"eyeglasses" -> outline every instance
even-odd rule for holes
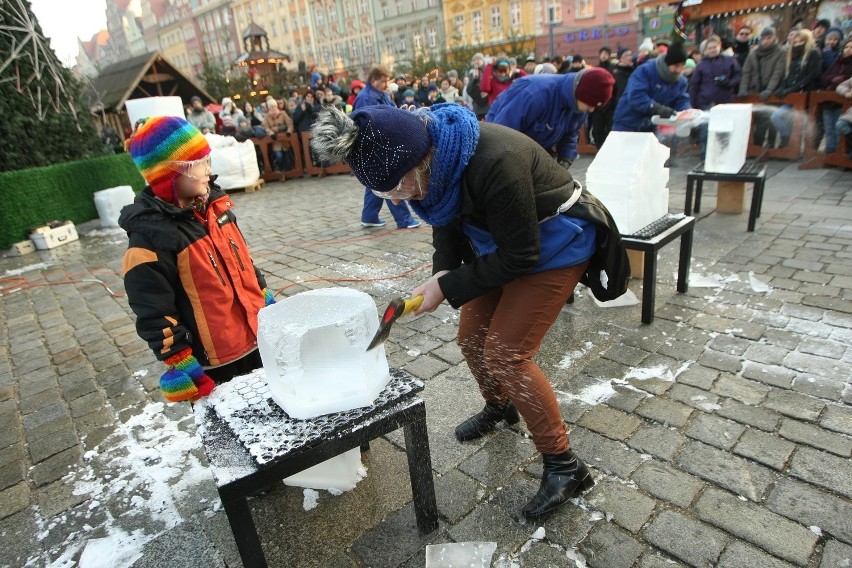
[[[400,180],[396,187],[388,191],[379,191],[371,188],[373,194],[383,199],[398,200],[407,200],[422,194],[419,184],[413,183],[407,186],[403,185],[405,179],[410,173],[409,173]]]
[[[200,159],[192,161],[165,161],[166,167],[187,177],[197,180],[209,177],[212,173],[211,157],[209,155]]]
[[[741,31],[737,33],[739,34],[737,35],[742,36],[746,36],[750,35],[750,32],[746,31]]]

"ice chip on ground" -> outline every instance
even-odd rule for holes
[[[532,534],[530,538],[534,540],[543,540],[546,536],[546,532],[544,527],[538,527],[534,533]]]
[[[768,292],[772,292],[772,287],[764,282],[755,277],[754,272],[750,270],[749,275],[749,282],[751,287],[753,291],[759,293]]]
[[[595,522],[601,520],[605,518],[604,514],[602,512],[594,511],[589,515],[589,521],[591,522]]]
[[[343,492],[352,490],[364,476],[361,472],[365,471],[361,463],[360,448],[355,448],[284,479],[286,485],[302,487],[313,489],[324,489],[333,492]]]
[[[592,295],[592,297],[596,305],[603,308],[618,307],[635,305],[639,303],[639,301],[635,294],[628,288],[625,293],[615,299],[608,301],[600,301]]]
[[[310,511],[318,506],[319,493],[315,489],[305,488],[303,494],[303,507],[305,511]]]
[[[340,412],[371,405],[390,380],[388,364],[383,344],[367,352],[367,346],[379,327],[378,312],[374,301],[367,293],[344,288],[326,288],[299,293],[260,310],[258,317],[258,346],[273,400],[293,418],[306,419],[329,413]]]
[[[430,545],[426,545],[426,568],[490,568],[491,560],[497,546],[497,542],[475,542],[450,543]]]
[[[689,279],[689,286],[695,288],[717,288],[722,286],[722,277],[717,274],[703,275],[690,272]],[[672,273],[675,278],[677,273]]]

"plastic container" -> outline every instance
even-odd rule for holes
[[[586,171],[586,186],[609,210],[622,234],[630,234],[668,213],[668,190],[669,170],[664,165],[669,155],[669,148],[659,143],[655,135],[651,133],[611,132]]]
[[[33,243],[37,250],[48,250],[75,241],[80,240],[75,225],[70,221],[66,221],[60,224],[56,223],[35,229],[30,233],[29,238]]]
[[[390,380],[389,369],[383,344],[367,352],[366,348],[378,328],[379,320],[375,301],[367,293],[345,288],[324,288],[296,294],[260,310],[258,317],[258,346],[273,400],[293,418],[306,419],[329,413],[340,412],[371,405]]]
[[[101,227],[117,227],[121,209],[125,206],[133,203],[135,196],[134,192],[130,186],[118,186],[116,187],[94,192],[94,201],[100,220]]]
[[[125,101],[125,107],[127,111],[130,124],[132,127],[139,118],[146,118],[154,116],[174,116],[186,119],[183,102],[179,96],[162,96],[160,97],[150,97],[138,99],[133,99]]]
[[[704,168],[706,172],[733,174],[739,172],[745,162],[747,153],[749,136],[751,128],[752,104],[726,104],[714,106],[709,113],[708,134]]]

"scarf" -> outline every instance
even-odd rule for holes
[[[661,80],[667,83],[675,83],[679,81],[681,74],[676,74],[671,71],[665,61],[665,54],[660,54],[655,61],[655,67]]]
[[[421,219],[434,226],[446,226],[458,216],[461,204],[461,177],[477,145],[479,137],[479,126],[475,114],[459,105],[452,103],[432,105],[427,115],[426,126],[435,149],[432,159],[427,196],[422,200],[410,200],[409,204]]]

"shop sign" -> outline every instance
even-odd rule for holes
[[[591,28],[565,34],[564,38],[566,42],[571,43],[604,38],[604,28]],[[630,33],[630,26],[622,25],[611,28],[608,28],[606,33],[607,37],[619,37],[624,36]]]

